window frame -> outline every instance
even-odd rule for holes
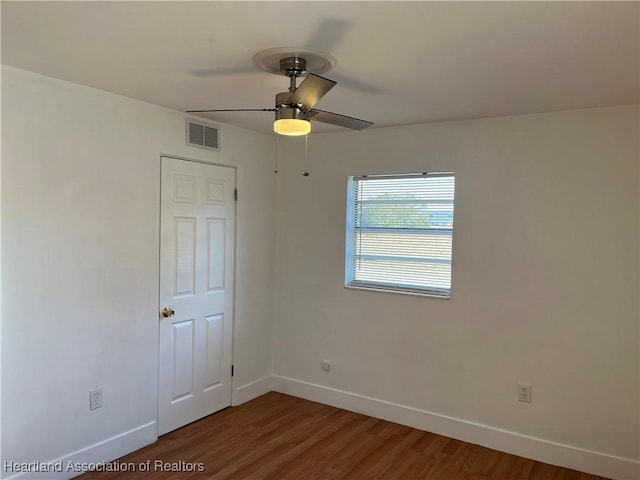
[[[453,285],[453,240],[455,209],[455,172],[425,172],[423,173],[376,174],[349,176],[347,182],[345,258],[345,288],[361,290],[403,294],[445,299],[450,299]],[[356,194],[357,182],[364,180],[370,180],[426,178],[434,178],[437,177],[453,177],[452,219],[451,228],[439,228],[434,230],[450,232],[451,244],[451,252],[448,259],[450,267],[449,276],[449,288],[429,287],[422,287],[418,285],[404,285],[393,283],[358,281],[355,277],[354,267],[355,263],[354,255],[358,255],[354,251],[356,229]]]

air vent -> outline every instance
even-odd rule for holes
[[[219,150],[219,129],[215,126],[197,122],[188,118],[186,121],[186,140],[188,145],[215,150]]]

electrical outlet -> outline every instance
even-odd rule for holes
[[[99,388],[98,389],[92,390],[88,393],[90,393],[90,410],[94,410],[102,407],[103,405],[103,399],[102,390],[103,389]]]
[[[518,384],[518,401],[522,402],[531,403],[531,385],[523,384]]]
[[[331,362],[328,360],[322,360],[321,363],[321,367],[322,371],[326,372],[330,372],[331,368]]]

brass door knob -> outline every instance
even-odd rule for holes
[[[175,315],[175,311],[172,308],[168,307],[164,307],[161,312],[163,317],[165,318],[172,317]]]

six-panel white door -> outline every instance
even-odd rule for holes
[[[158,435],[164,434],[228,406],[231,402],[231,363],[234,269],[235,169],[231,168],[162,157],[161,186],[160,265],[159,399]]]

